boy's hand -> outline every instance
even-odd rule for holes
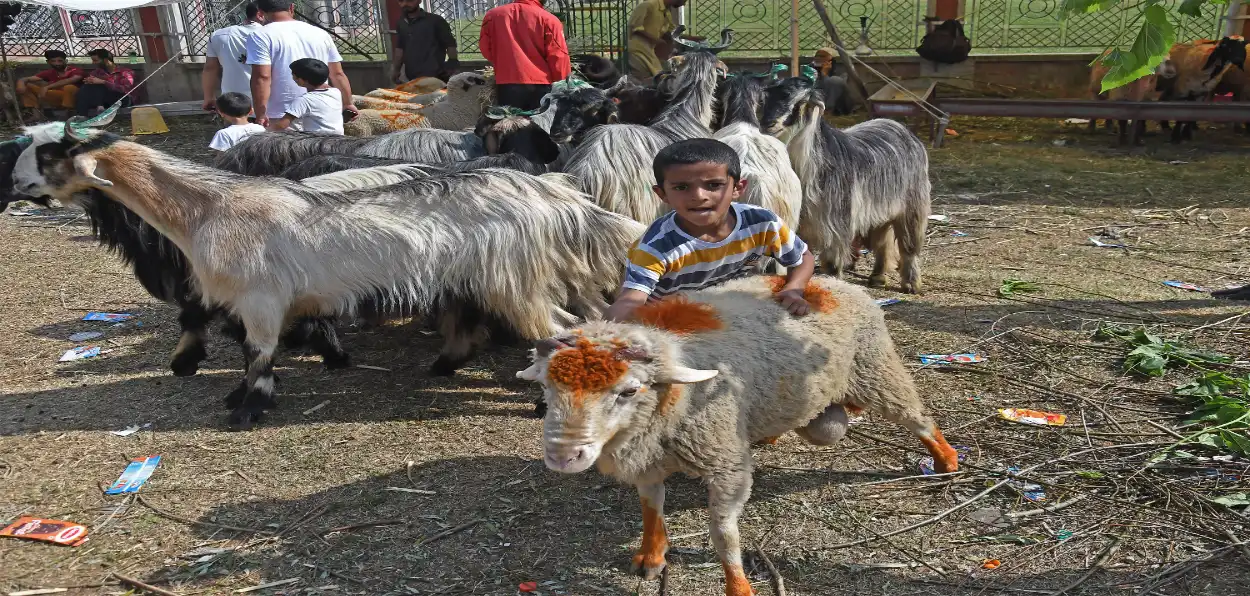
[[[810,313],[810,304],[804,299],[802,291],[797,289],[779,291],[774,298],[791,314],[797,316],[802,316]]]

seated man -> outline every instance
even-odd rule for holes
[[[116,102],[133,89],[135,83],[133,70],[119,66],[114,62],[113,55],[107,49],[98,49],[88,52],[95,67],[83,80],[75,102],[75,110],[79,116],[90,116],[93,109],[104,109]]]
[[[17,80],[17,88],[23,107],[30,108],[50,108],[73,109],[75,105],[75,97],[85,73],[79,68],[68,64],[66,52],[58,50],[47,50],[44,56],[50,68],[40,72],[33,76]]]

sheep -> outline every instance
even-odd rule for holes
[[[416,128],[370,137],[353,137],[292,131],[279,131],[253,134],[215,158],[214,167],[237,173],[258,176],[273,176],[293,165],[315,156],[332,154],[399,159],[409,162],[436,163],[470,159],[487,155],[482,140],[472,133],[426,128]]]
[[[395,102],[406,102],[413,97],[416,93],[400,91],[395,89],[383,89],[379,88],[365,93],[363,97],[378,99]]]
[[[356,116],[344,123],[344,135],[356,137],[370,136],[414,128],[429,127],[428,120],[420,114],[402,110],[386,110],[360,109]]]
[[[357,95],[353,95],[353,105],[358,109],[392,110],[416,113],[420,113],[424,106],[420,104],[407,102],[396,101]]]
[[[481,138],[488,155],[511,154],[521,155],[535,164],[544,166],[556,162],[560,157],[560,149],[547,132],[529,118],[521,115],[507,115],[510,111],[492,109],[480,118],[475,126],[474,133]]]
[[[1155,69],[1153,73],[1142,77],[1126,85],[1112,89],[1105,93],[1101,90],[1103,80],[1111,68],[1098,61],[1095,62],[1090,74],[1089,92],[1094,100],[1125,101],[1157,101],[1163,93],[1162,88],[1172,79],[1176,78],[1177,72],[1170,59],[1166,58]],[[1118,120],[1119,142],[1122,145],[1126,143],[1128,134],[1128,120]],[[1146,120],[1133,121],[1135,139],[1140,143],[1145,132]],[[1096,131],[1097,119],[1091,119],[1088,130],[1092,133]],[[1107,50],[1100,58],[1105,57],[1111,50]]]
[[[747,75],[730,77],[723,86],[721,99],[722,113],[721,128],[711,136],[727,144],[738,153],[741,163],[741,176],[748,184],[741,198],[742,202],[763,206],[776,214],[792,230],[798,230],[802,204],[802,185],[790,162],[785,143],[761,132],[758,111],[763,101],[765,84],[763,78]]]
[[[876,257],[869,283],[875,286],[884,284],[890,244],[890,230],[895,235],[900,255],[901,290],[908,293],[920,292],[919,254],[923,246],[930,207],[930,187],[927,152],[922,142],[902,124],[888,119],[873,119],[840,131],[823,121],[824,101],[810,79],[795,77],[767,88],[762,121],[765,132],[786,142],[790,159],[803,185],[803,203],[798,234],[820,258],[823,267],[840,276],[849,260],[851,241],[857,236],[864,236]]]
[[[369,303],[386,312],[437,313],[445,344],[430,372],[450,375],[471,358],[493,322],[509,328],[520,338],[544,338],[584,317],[597,317],[608,307],[604,297],[619,287],[627,248],[644,231],[642,225],[596,207],[558,175],[535,176],[495,169],[424,178],[383,187],[345,192],[323,192],[280,178],[242,176],[189,162],[97,129],[80,128],[79,119],[27,128],[32,143],[19,158],[14,175],[18,192],[59,198],[94,188],[138,214],[184,253],[204,303],[227,307],[244,325],[249,362],[242,390],[228,399],[230,428],[249,429],[274,402],[273,357],[284,321],[299,317],[351,314]]]
[[[792,431],[815,445],[828,445],[840,439],[846,428],[845,410],[863,408],[901,424],[917,436],[933,456],[937,471],[956,472],[958,455],[926,412],[914,384],[887,332],[882,311],[863,290],[835,278],[814,278],[805,291],[815,310],[804,318],[792,318],[771,295],[784,284],[784,278],[746,277],[639,308],[635,323],[593,322],[535,344],[531,365],[516,377],[540,383],[547,408],[543,425],[544,464],[554,471],[573,475],[594,466],[603,474],[637,487],[643,510],[643,544],[632,560],[633,571],[655,580],[665,567],[668,541],[664,521],[665,478],[679,472],[702,479],[708,490],[710,533],[725,575],[727,596],[749,596],[752,589],[743,571],[737,519],[750,495],[753,466],[751,444]]]
[[[1161,99],[1176,101],[1187,101],[1208,100],[1227,72],[1235,67],[1244,71],[1246,55],[1246,40],[1238,38],[1225,37],[1218,41],[1204,39],[1189,43],[1178,43],[1171,48],[1168,57],[1178,73],[1173,81]],[[1171,141],[1179,144],[1182,139],[1191,137],[1197,122],[1179,122],[1172,130]]]
[[[445,88],[446,84],[443,80],[436,77],[419,77],[405,82],[398,85],[395,89],[397,91],[416,94],[426,93]]]
[[[692,50],[684,58],[676,71],[678,93],[674,99],[649,126],[614,124],[593,127],[585,136],[584,141],[573,149],[563,170],[580,181],[582,190],[602,207],[640,222],[649,223],[668,209],[654,194],[651,189],[653,182],[652,163],[656,154],[665,146],[682,139],[709,136],[714,112],[716,84],[725,71],[714,53],[728,46],[732,38],[732,31],[727,29],[722,32],[722,42],[719,46],[701,47],[682,46]],[[553,124],[553,138],[559,138]]]
[[[1231,100],[1235,102],[1250,101],[1250,76],[1242,69],[1229,69],[1225,74],[1220,83],[1212,93],[1216,95],[1231,94]],[[1244,128],[1245,132],[1250,133],[1250,122],[1232,124],[1234,133],[1240,128]]]
[[[418,104],[423,108],[442,101],[446,99],[448,92],[445,88],[411,96],[407,101],[413,104]]]
[[[463,72],[453,76],[448,80],[446,98],[423,108],[419,112],[428,119],[432,127],[442,129],[459,131],[472,128],[482,114],[485,107],[491,105],[494,90],[493,79],[476,72]]]

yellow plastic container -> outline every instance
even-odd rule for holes
[[[137,135],[163,134],[170,132],[160,112],[157,108],[149,106],[141,106],[133,109],[131,113],[132,134]]]

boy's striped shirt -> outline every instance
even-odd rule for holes
[[[707,242],[690,236],[677,225],[676,212],[670,212],[652,223],[641,238],[631,248],[623,287],[644,292],[653,298],[710,286],[737,276],[763,256],[775,257],[783,267],[792,267],[800,264],[807,247],[775,214],[764,208],[748,204],[732,203],[731,208],[736,216],[737,226],[729,236],[720,242]]]

